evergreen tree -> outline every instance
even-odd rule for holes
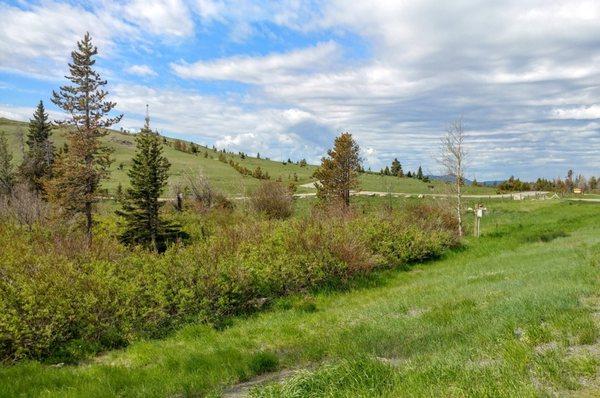
[[[412,178],[413,176],[411,172],[412,171],[408,171],[406,175],[407,178]]]
[[[423,173],[422,168],[420,165],[419,167],[416,174],[416,178],[420,180],[422,180],[424,176]]]
[[[46,112],[42,101],[40,101],[33,115],[29,122],[29,129],[26,142],[27,148],[20,168],[20,172],[23,177],[35,191],[39,192],[43,191],[43,183],[50,178],[54,156],[54,149],[50,139],[52,125],[48,120],[48,115]]]
[[[572,169],[569,169],[567,173],[567,177],[565,181],[566,187],[569,192],[573,192],[572,191],[574,187],[574,183],[573,179],[574,173]]]
[[[389,176],[390,174],[390,170],[388,166],[386,166],[384,170],[384,175]]]
[[[69,65],[70,74],[66,77],[73,84],[60,87],[59,92],[53,92],[52,102],[69,114],[68,119],[59,123],[67,126],[68,151],[57,159],[54,171],[57,176],[46,185],[49,198],[64,208],[68,213],[85,215],[88,244],[92,243],[93,205],[97,198],[97,191],[102,180],[108,178],[111,150],[100,142],[100,138],[107,134],[106,128],[118,123],[123,115],[109,118],[108,114],[117,105],[107,100],[108,93],[102,87],[107,84],[93,68],[97,49],[92,43],[91,36],[87,32],[82,41],[77,43],[77,49],[71,53],[72,61]]]
[[[342,199],[345,205],[348,206],[350,202],[350,190],[358,188],[358,176],[357,171],[361,163],[358,145],[350,133],[344,133],[335,139],[334,144],[334,148],[328,151],[328,157],[322,159],[321,166],[314,172],[313,176],[319,180],[320,184],[317,191],[317,196],[322,199],[328,199],[337,198]]]
[[[590,190],[595,190],[598,186],[598,180],[595,176],[591,176],[589,180],[589,184]]]
[[[128,173],[131,187],[127,189],[126,196],[123,202],[123,209],[117,212],[124,220],[125,232],[120,236],[120,240],[127,245],[139,245],[158,252],[164,252],[169,242],[173,242],[180,234],[179,227],[162,219],[158,213],[162,204],[159,200],[160,195],[164,192],[167,182],[170,164],[163,154],[162,142],[158,134],[153,133],[150,129],[148,115],[145,125],[136,138],[136,151],[132,162],[132,166]]]
[[[401,164],[400,163],[396,157],[392,162],[391,165],[391,174],[394,176],[402,177],[404,176]]]
[[[8,147],[8,142],[5,135],[4,131],[0,131],[0,195],[7,195],[11,193],[14,186],[15,179],[13,166],[12,163],[13,156]]]

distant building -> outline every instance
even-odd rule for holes
[[[580,188],[574,188],[573,191],[574,194],[583,194],[583,190]]]

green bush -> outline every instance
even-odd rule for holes
[[[35,227],[30,231],[9,222],[0,223],[0,278],[0,361],[11,362],[25,358],[45,359],[54,362],[66,362],[80,359],[98,351],[123,346],[140,337],[158,337],[184,322],[200,320],[219,326],[231,316],[259,310],[280,296],[307,292],[318,287],[342,285],[355,276],[367,274],[377,268],[398,267],[439,255],[444,249],[456,243],[454,233],[440,219],[441,215],[420,208],[378,215],[324,214],[286,220],[265,220],[233,213],[213,212],[187,226],[194,241],[190,246],[172,246],[163,256],[138,250],[128,251],[115,241],[112,220],[100,226],[92,251],[79,244],[84,239],[72,231],[55,226]],[[305,311],[315,310],[308,304]]]

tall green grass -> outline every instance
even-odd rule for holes
[[[297,369],[301,372],[275,385],[255,388],[254,396],[327,396],[338,397],[371,396],[465,396],[514,397],[598,394],[598,324],[600,273],[596,259],[600,245],[600,214],[596,205],[542,202],[490,202],[482,239],[468,239],[465,248],[445,254],[441,259],[414,267],[410,272],[383,271],[352,281],[343,292],[326,289],[316,294],[293,296],[275,304],[270,311],[235,318],[221,331],[200,323],[188,325],[163,339],[138,342],[123,350],[113,350],[95,359],[73,366],[52,367],[32,361],[0,369],[0,396],[88,397],[117,396],[218,396],[230,385],[247,380],[266,370]],[[562,230],[568,235],[548,241],[526,239],[540,231]],[[303,303],[312,303],[307,311]]]

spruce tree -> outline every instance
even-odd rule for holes
[[[26,142],[27,148],[20,168],[20,172],[24,180],[37,192],[43,191],[43,185],[46,180],[50,178],[51,174],[54,157],[54,149],[50,138],[52,130],[52,125],[48,120],[48,115],[46,112],[42,101],[40,101],[33,115],[29,122],[29,129]]]
[[[419,167],[416,174],[416,178],[420,180],[423,180],[424,177],[423,173],[422,168],[420,165]]]
[[[317,196],[322,199],[327,199],[337,198],[342,200],[347,207],[350,202],[350,190],[358,188],[358,175],[357,171],[361,163],[361,159],[359,155],[359,147],[350,133],[343,133],[334,140],[334,148],[328,151],[328,157],[322,158],[321,166],[314,172],[313,176],[318,179],[320,183],[317,187]]]
[[[12,163],[12,154],[8,147],[8,142],[4,131],[0,131],[0,195],[7,195],[11,194],[13,188],[15,180],[14,171]]]
[[[91,36],[87,32],[82,41],[77,43],[77,49],[71,53],[72,61],[69,65],[70,75],[65,77],[73,83],[60,87],[59,92],[53,92],[52,101],[69,115],[67,119],[58,123],[67,127],[68,150],[57,159],[54,171],[57,176],[46,185],[49,198],[61,206],[70,214],[84,214],[88,245],[92,239],[93,215],[93,205],[97,198],[97,192],[102,180],[107,178],[111,161],[109,148],[100,142],[100,138],[108,134],[107,128],[119,122],[122,116],[110,117],[109,114],[116,104],[107,100],[108,92],[103,89],[107,82],[101,78],[99,73],[93,69],[97,48],[92,43]]]
[[[167,182],[170,164],[163,154],[162,140],[159,135],[150,131],[148,115],[145,125],[136,138],[136,150],[131,168],[128,173],[131,187],[127,190],[122,209],[116,213],[124,218],[124,224],[125,232],[120,236],[120,240],[124,243],[132,246],[139,245],[158,252],[163,252],[169,243],[177,239],[180,234],[179,227],[160,218],[159,210],[162,204],[159,200],[160,195],[164,192]]]
[[[400,163],[396,157],[392,162],[391,165],[391,174],[394,176],[402,177],[404,176],[401,164]]]

